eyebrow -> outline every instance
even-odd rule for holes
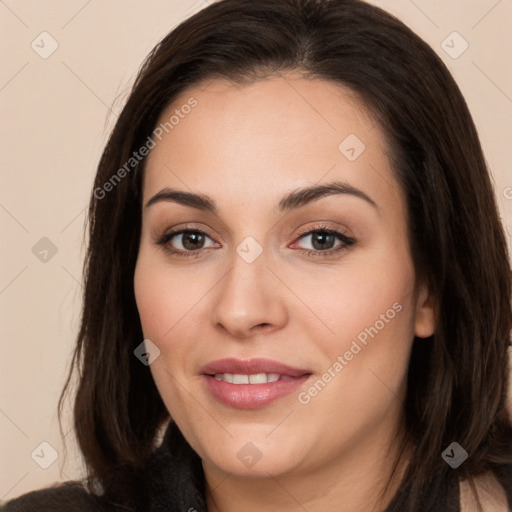
[[[324,197],[333,195],[344,194],[355,196],[365,201],[378,210],[377,204],[364,192],[346,183],[338,181],[329,182],[331,183],[296,189],[286,194],[278,203],[278,212],[282,213],[303,207],[312,202]],[[186,206],[218,215],[220,209],[213,199],[206,195],[187,192],[180,190],[169,188],[164,188],[147,201],[145,209],[159,202],[174,202]]]

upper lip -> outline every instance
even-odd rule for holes
[[[268,359],[258,358],[246,360],[231,358],[227,358],[214,361],[207,364],[201,369],[201,373],[206,375],[225,374],[225,373],[247,375],[263,373],[272,373],[294,377],[299,377],[303,375],[312,373],[304,369],[294,368],[280,362]]]

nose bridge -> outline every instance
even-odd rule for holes
[[[268,253],[254,237],[247,236],[235,248],[229,260],[230,270],[220,284],[214,304],[212,314],[212,322],[217,327],[223,328],[235,337],[242,338],[254,335],[254,328],[263,325],[276,327],[281,326],[286,319],[286,312],[284,304],[279,294],[278,282],[266,266],[270,263],[267,258]]]

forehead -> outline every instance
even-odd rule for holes
[[[275,193],[337,179],[382,196],[382,186],[387,186],[392,195],[396,194],[396,186],[387,155],[387,147],[383,133],[371,114],[355,93],[346,87],[324,80],[308,80],[294,74],[273,77],[242,85],[222,80],[211,80],[185,90],[161,115],[157,125],[164,129],[147,159],[145,170],[144,193],[145,200],[165,187],[183,188],[225,198],[234,197],[244,201],[267,199]]]

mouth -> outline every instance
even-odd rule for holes
[[[312,373],[305,369],[296,368],[268,359],[253,359],[249,360],[233,359],[223,359],[208,364],[200,370],[207,389],[213,398],[227,406],[242,409],[254,409],[263,407],[298,390],[310,377]]]

